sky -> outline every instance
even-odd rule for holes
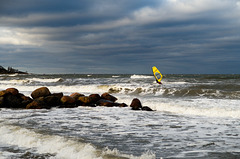
[[[96,74],[100,73],[145,74],[150,74],[152,65],[158,67],[162,74],[240,74],[240,0],[117,0],[33,0],[0,0],[0,65],[4,67],[10,66],[17,69],[31,73],[44,73],[48,74],[65,73]]]

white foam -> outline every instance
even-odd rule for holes
[[[20,79],[6,80],[2,80],[1,79],[0,84],[5,84],[18,85],[27,84],[35,82],[46,83],[53,83],[57,82],[61,80],[61,78],[52,78],[48,79],[36,78],[28,78],[24,79]]]
[[[0,144],[4,143],[9,145],[13,145],[24,148],[28,148],[33,149],[42,154],[49,153],[55,155],[55,156],[51,158],[72,159],[99,159],[106,158],[103,156],[109,155],[113,155],[135,159],[154,159],[155,155],[149,152],[143,154],[139,157],[134,156],[121,154],[117,149],[111,150],[107,148],[103,150],[98,150],[92,145],[88,143],[84,143],[71,139],[67,139],[63,137],[54,135],[45,135],[34,132],[27,129],[16,126],[4,125],[0,124]]]
[[[38,153],[45,153],[56,154],[57,159],[58,158],[66,158],[79,159],[83,158],[90,159],[97,158],[101,159],[97,155],[97,150],[91,145],[78,142],[71,140],[58,136],[43,135],[15,126],[1,126],[0,129],[1,138],[0,141],[6,143],[10,145],[16,145],[20,147],[29,148],[33,148],[37,149]]]
[[[153,101],[145,102],[150,105],[151,108],[158,111],[169,112],[176,114],[182,115],[201,116],[213,117],[230,118],[240,118],[240,110],[238,106],[239,105],[239,101],[238,100],[234,100],[206,99],[196,99],[188,100],[180,99],[182,100],[162,101],[163,102],[157,101]],[[228,106],[231,105],[231,107]]]
[[[40,78],[29,78],[28,80],[37,82],[48,83],[52,83],[57,82],[61,80],[61,78],[50,78],[46,79]]]
[[[14,77],[20,74],[16,73],[15,74],[11,74],[7,76]]]
[[[26,79],[24,80],[2,80],[1,79],[0,84],[12,84],[17,85],[18,84],[29,83],[30,81]]]
[[[143,75],[134,75],[136,74],[133,75],[129,78],[133,79],[144,78],[144,79],[149,78],[153,78],[153,76]]]

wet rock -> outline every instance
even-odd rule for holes
[[[4,97],[0,97],[0,108],[3,108],[4,106]]]
[[[44,97],[44,101],[48,106],[55,107],[61,105],[61,98],[63,97],[63,93],[54,93],[46,97]]]
[[[41,109],[40,105],[37,103],[39,102],[33,101],[31,103],[27,104],[26,109]]]
[[[124,103],[121,103],[117,106],[120,107],[128,107],[128,105]]]
[[[25,107],[33,101],[32,98],[28,97],[24,95],[21,96],[22,101],[21,104],[23,108],[27,108]]]
[[[117,98],[113,96],[108,93],[103,93],[101,96],[102,99],[108,100],[114,102],[118,99]]]
[[[113,107],[114,106],[114,102],[113,102],[109,100],[104,99],[100,99],[96,104],[98,105],[96,106],[100,106]]]
[[[69,96],[72,97],[76,100],[78,100],[79,96],[80,97],[85,95],[75,92],[77,93],[73,93]]]
[[[131,103],[130,106],[131,108],[132,106],[132,110],[138,110],[142,109],[142,105],[139,99],[135,98],[134,98]]]
[[[90,106],[92,102],[90,97],[88,96],[82,96],[78,98],[77,103],[81,106]]]
[[[44,97],[40,97],[34,100],[26,106],[26,109],[47,109],[51,107],[48,106],[47,105],[44,100],[45,100]]]
[[[74,105],[75,103],[75,99],[73,97],[67,96],[63,96],[60,101],[62,101],[60,102],[64,105]]]
[[[22,106],[22,102],[23,100],[20,95],[14,95],[10,93],[4,96],[4,104],[6,108],[23,108]]]
[[[31,93],[31,97],[34,99],[41,97],[45,97],[51,95],[51,94],[48,88],[46,87],[41,87],[35,90]]]
[[[63,97],[63,93],[62,92],[60,93],[53,93],[50,95],[55,96],[60,99]]]
[[[100,95],[98,94],[92,94],[88,96],[90,97],[89,98],[91,99],[91,103],[95,103],[101,99]]]
[[[147,111],[153,111],[150,107],[146,106],[144,106],[143,105],[142,110]]]
[[[0,91],[0,97],[2,97],[6,95],[7,94],[8,94],[10,93],[5,90],[1,90],[3,91]]]
[[[57,96],[51,95],[50,96],[44,97],[44,101],[46,104],[47,105],[53,107],[59,106],[61,104],[60,100],[62,99]]]
[[[12,94],[12,95],[16,95],[20,92],[15,88],[8,88],[7,90],[6,88],[6,92],[8,92]]]

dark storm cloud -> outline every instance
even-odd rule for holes
[[[190,1],[186,0],[151,0],[147,1],[143,0],[137,0],[129,1],[125,0],[119,1],[105,0],[55,1],[43,0],[39,1],[25,0],[20,1],[14,0],[4,0],[0,2],[0,57],[0,65],[9,65],[14,64],[19,67],[31,68],[29,71],[47,73],[105,73],[109,72],[124,73],[151,73],[150,69],[152,65],[160,66],[164,73],[239,73],[239,64],[236,62],[239,61],[240,39],[239,26],[240,28],[240,2],[237,0],[194,0]],[[223,64],[229,67],[222,67]],[[52,69],[46,69],[47,66]]]

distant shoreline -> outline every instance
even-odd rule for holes
[[[26,72],[20,71],[11,67],[8,67],[8,69],[3,68],[5,67],[0,66],[0,74],[29,74]]]

